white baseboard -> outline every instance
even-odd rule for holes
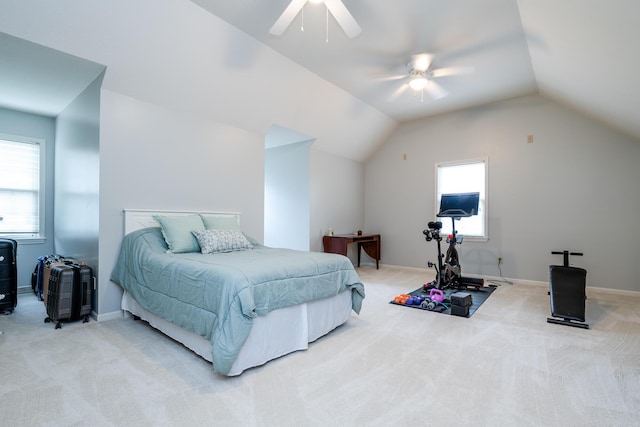
[[[94,311],[93,313],[92,311],[92,316],[95,320],[99,322],[103,321],[107,321],[111,320],[120,319],[124,317],[123,311],[122,310],[118,310],[116,311],[110,312],[108,313],[98,314]]]
[[[636,297],[640,296],[640,292],[636,291],[622,290],[617,289],[605,288],[591,286],[587,286],[587,291],[592,290],[599,291],[597,292],[607,293],[624,296],[632,296]]]
[[[549,282],[521,279],[507,278],[492,276],[469,274],[465,274],[466,276],[476,278],[482,278],[489,282],[520,284],[530,286],[549,287]],[[640,296],[640,292],[634,291],[598,287],[589,285],[586,287],[587,291],[591,290],[599,292],[628,296]],[[426,274],[434,274],[432,269],[390,265],[386,264],[380,264],[381,267],[399,269],[410,271],[422,271]]]
[[[501,282],[505,283],[508,282],[528,285],[541,286],[548,286],[548,283],[539,281],[527,280],[519,279],[507,278],[492,276],[469,274],[464,275],[473,278],[481,278],[486,280],[484,281]],[[381,267],[396,269],[415,272],[422,272],[430,277],[435,277],[435,271],[432,269],[422,268],[416,267],[400,266],[385,264],[380,264]]]
[[[469,277],[481,278],[485,279],[485,281],[501,283],[519,284],[531,286],[536,286],[547,287],[550,285],[546,282],[532,280],[520,279],[499,277],[493,276],[488,276],[484,275],[484,276],[479,275],[469,274]]]
[[[433,269],[420,268],[418,267],[400,266],[385,264],[380,263],[379,266],[387,268],[403,270],[417,272],[422,272],[431,276],[434,276],[435,274]],[[375,264],[371,264],[367,263],[366,265],[375,267]],[[361,265],[364,264],[363,262]]]

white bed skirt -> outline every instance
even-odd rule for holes
[[[298,350],[307,349],[309,344],[349,320],[352,305],[351,290],[347,290],[333,297],[276,310],[255,319],[249,337],[243,346],[228,375],[233,376],[241,374],[246,369],[262,365],[268,361]],[[168,336],[181,343],[208,361],[212,361],[211,342],[195,334],[185,330],[145,310],[125,291],[120,305],[123,310],[141,318]]]

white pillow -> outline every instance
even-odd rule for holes
[[[203,231],[193,230],[192,233],[196,238],[201,248],[201,253],[205,254],[226,252],[239,251],[247,249],[252,249],[253,245],[249,242],[242,232],[235,230],[205,230]]]

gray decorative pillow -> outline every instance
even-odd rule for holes
[[[205,254],[226,252],[239,251],[247,249],[252,249],[253,245],[249,242],[242,232],[235,230],[207,230],[201,231],[193,230],[192,232],[199,244],[201,249],[201,253]]]

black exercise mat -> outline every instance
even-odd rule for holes
[[[469,288],[465,290],[449,289],[443,290],[445,301],[447,307],[444,311],[429,310],[418,305],[407,305],[396,302],[392,300],[390,303],[396,305],[427,311],[431,311],[436,313],[440,312],[446,314],[451,314],[450,303],[446,303],[450,298],[451,294],[458,292],[466,292],[470,294],[472,298],[472,303],[469,309],[469,313],[467,317],[471,317],[474,312],[484,303],[496,288],[492,286],[477,288]],[[414,291],[408,293],[410,294],[408,295],[417,296],[429,297],[429,292],[424,292],[422,287]]]

